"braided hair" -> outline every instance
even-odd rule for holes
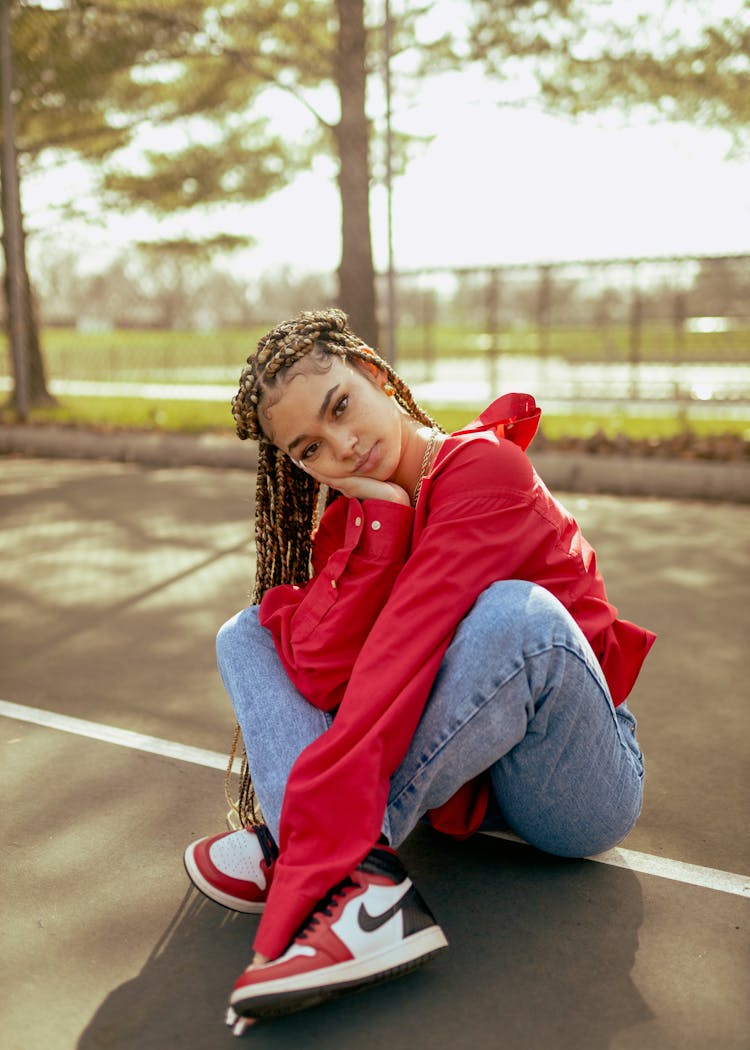
[[[416,402],[408,386],[390,365],[352,331],[347,315],[339,309],[331,308],[304,312],[272,329],[259,341],[256,352],[249,357],[240,377],[239,388],[231,403],[238,438],[258,440],[255,520],[256,574],[252,601],[257,605],[268,589],[281,584],[303,584],[310,580],[312,539],[321,498],[320,485],[310,474],[298,467],[287,453],[273,445],[260,426],[259,412],[272,406],[281,396],[291,369],[304,359],[307,367],[320,372],[326,371],[333,356],[348,361],[361,361],[374,371],[383,372],[398,404],[414,419],[435,429],[442,429]],[[259,819],[245,753],[243,754],[238,802],[234,803],[229,792],[229,776],[240,738],[238,725],[227,772],[227,799],[243,825],[257,823]],[[328,504],[339,494],[329,490],[324,498]]]

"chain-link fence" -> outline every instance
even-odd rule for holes
[[[464,399],[515,387],[531,390],[559,409],[587,402],[668,412],[743,415],[750,413],[750,256],[612,260],[470,269],[429,269],[398,275],[398,343],[400,368],[412,382],[420,381],[433,399]]]
[[[746,417],[750,414],[750,256],[595,261],[466,269],[432,269],[396,274],[396,365],[424,401],[478,405],[502,390],[524,389],[543,399],[548,411],[569,411],[577,406],[617,406],[622,412]],[[144,384],[168,385],[170,395],[225,400],[244,359],[266,327],[300,310],[336,299],[333,275],[267,278],[254,297],[240,280],[205,269],[200,277],[171,287],[170,309],[176,328],[165,323],[161,288],[150,295],[142,282],[127,311],[128,273],[114,269],[68,287],[55,267],[56,284],[42,272],[37,286],[48,377],[59,392],[122,393],[128,396],[155,396]],[[386,303],[384,275],[380,276],[380,302]],[[7,357],[4,385],[11,383]],[[381,333],[389,319],[380,315]]]

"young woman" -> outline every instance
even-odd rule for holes
[[[620,618],[608,600],[593,552],[573,518],[548,492],[524,452],[537,427],[539,410],[530,396],[511,393],[495,402],[466,429],[447,437],[419,407],[395,371],[352,332],[342,311],[306,312],[270,331],[247,362],[232,408],[239,435],[259,441],[256,518],[257,572],[254,603],[222,627],[217,644],[219,669],[239,722],[263,820],[245,804],[242,829],[200,840],[186,849],[185,864],[194,883],[212,899],[243,912],[262,912],[252,963],[237,980],[230,998],[229,1023],[284,1013],[411,969],[448,945],[444,936],[394,851],[422,818],[443,832],[462,838],[484,827],[491,812],[530,844],[556,855],[582,857],[610,849],[631,830],[641,809],[643,768],[633,717],[625,703],[655,635]],[[320,492],[327,491],[327,507],[317,523]]]

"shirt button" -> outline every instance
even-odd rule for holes
[[[380,529],[381,528],[381,524],[378,520],[374,520],[371,525],[372,530],[376,531]]]
[[[329,582],[331,582],[331,587],[334,589],[338,588],[337,587],[337,581],[334,579],[333,579]]]
[[[361,524],[361,517],[357,516],[355,519],[355,526],[359,527]]]

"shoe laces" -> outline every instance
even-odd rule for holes
[[[315,906],[297,932],[293,940],[305,940],[321,923],[324,916],[330,918],[333,914],[333,909],[339,898],[343,896],[347,889],[357,885],[349,875],[339,883]]]
[[[262,851],[267,868],[271,867],[279,855],[279,849],[268,828],[265,824],[256,824],[251,826],[252,830],[254,831]]]

